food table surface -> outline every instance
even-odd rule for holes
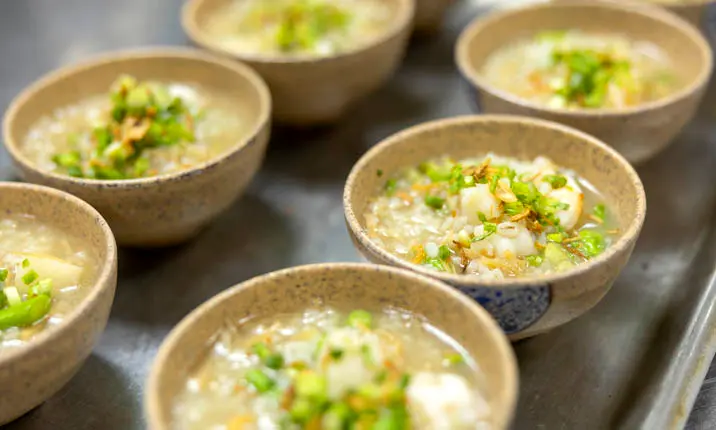
[[[422,121],[470,112],[465,84],[460,80],[453,62],[453,45],[460,29],[485,6],[480,0],[465,0],[450,13],[448,27],[436,37],[412,45],[403,68],[392,82],[360,105],[336,127],[312,131],[275,130],[265,165],[247,193],[197,239],[180,247],[153,251],[121,250],[118,290],[108,327],[94,352],[73,380],[47,403],[5,428],[12,429],[140,429],[145,427],[142,412],[142,387],[152,359],[163,337],[185,315],[203,301],[232,284],[269,271],[305,263],[358,260],[343,223],[342,185],[352,165],[367,148],[393,132]],[[603,303],[583,318],[553,332],[515,345],[521,368],[521,397],[514,428],[546,429],[655,428],[684,425],[685,416],[713,354],[713,314],[716,237],[711,230],[714,201],[711,191],[716,175],[716,133],[707,125],[714,113],[705,111],[668,152],[639,169],[649,195],[649,217],[632,262]],[[0,2],[0,102],[4,109],[22,88],[46,72],[103,51],[151,45],[187,45],[178,18],[182,0],[62,0],[7,0]],[[712,367],[699,393],[686,426],[690,429],[716,428],[716,368]],[[0,180],[15,180],[7,154],[0,150]]]

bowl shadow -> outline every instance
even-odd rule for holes
[[[174,326],[179,320],[204,301],[232,285],[260,274],[289,266],[294,239],[284,216],[255,195],[248,192],[193,241],[173,248],[154,250],[123,249],[120,256],[120,277],[110,322],[118,320],[137,322],[149,326]]]
[[[98,355],[92,354],[69,383],[44,403],[13,422],[1,427],[6,430],[29,428],[101,429],[108,430],[122,430],[141,427],[143,421],[141,401],[136,392],[132,392],[127,382],[119,370]]]

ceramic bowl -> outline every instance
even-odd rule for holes
[[[686,20],[697,27],[701,27],[706,12],[709,5],[716,3],[714,0],[692,0],[682,1],[676,0],[659,2],[654,0],[601,0],[604,1],[611,1],[618,2],[631,1],[635,3],[639,3],[651,6],[655,5],[664,7]],[[565,1],[563,0],[551,0],[554,1]]]
[[[441,27],[444,16],[448,8],[457,1],[455,0],[416,0],[414,23],[414,30],[418,33],[432,33],[436,31]]]
[[[276,121],[295,126],[313,126],[335,122],[356,102],[386,82],[398,68],[403,58],[411,31],[415,0],[383,0],[397,8],[392,25],[381,37],[366,45],[330,57],[264,57],[245,55],[226,49],[215,42],[206,30],[208,19],[233,0],[195,0],[186,2],[182,12],[182,27],[192,42],[201,47],[245,62],[253,67],[268,82],[274,101],[274,117]]]
[[[633,163],[643,162],[663,150],[693,117],[704,93],[713,68],[713,56],[708,43],[698,30],[664,9],[641,4],[574,0],[564,0],[557,2],[533,5],[528,7],[499,12],[476,20],[465,29],[459,38],[456,49],[456,59],[461,72],[471,87],[471,96],[481,112],[488,113],[525,115],[554,121],[569,125],[591,134],[612,146]],[[506,44],[528,37],[542,31],[555,29],[579,29],[590,32],[606,32],[619,33],[638,40],[650,41],[663,49],[677,66],[675,71],[686,84],[683,88],[663,99],[624,109],[569,110],[552,108],[525,100],[493,86],[482,73],[483,66],[490,55]]]
[[[248,184],[262,163],[269,138],[271,102],[269,91],[259,76],[249,68],[239,63],[219,59],[197,50],[165,48],[142,51],[113,53],[52,72],[23,91],[11,104],[5,115],[3,132],[6,147],[24,180],[64,190],[90,203],[107,219],[120,245],[137,246],[162,246],[182,242],[194,236],[215,217],[234,202]],[[192,82],[227,94],[248,106],[247,134],[225,154],[186,171],[146,178],[116,181],[79,179],[40,170],[29,161],[21,149],[29,129],[38,120],[59,108],[93,95],[103,94],[120,74],[131,74],[140,79]]]
[[[90,291],[82,302],[57,326],[49,327],[35,336],[27,345],[0,353],[0,385],[5,393],[0,401],[0,425],[10,422],[42,403],[55,393],[71,379],[89,355],[106,325],[113,300],[117,281],[117,253],[115,241],[110,228],[100,214],[88,204],[66,193],[42,186],[4,182],[0,182],[0,216],[16,214],[29,214],[42,221],[79,236],[88,243],[99,264],[96,277]]]
[[[413,127],[389,137],[368,151],[353,168],[346,183],[344,195],[345,216],[354,244],[363,256],[373,262],[401,267],[442,280],[471,296],[488,310],[512,339],[528,337],[564,324],[589,310],[605,295],[630,257],[645,218],[646,202],[643,186],[637,174],[627,161],[612,149],[595,138],[568,127],[540,120],[520,117],[484,115],[460,117],[435,121]],[[364,215],[370,202],[384,186],[385,179],[403,168],[416,166],[425,161],[446,155],[456,159],[483,155],[491,151],[499,155],[531,160],[540,155],[548,157],[558,165],[574,170],[598,189],[618,221],[620,233],[615,241],[603,254],[566,272],[527,278],[510,278],[498,281],[478,279],[472,276],[438,273],[403,260],[380,248],[367,233]],[[377,175],[378,170],[384,173],[382,178]]]
[[[695,0],[697,1],[686,2],[679,4],[674,4],[662,5],[665,7],[697,27],[702,28],[703,21],[709,6],[715,3],[713,0]]]
[[[163,342],[152,366],[145,392],[145,408],[150,430],[168,430],[171,426],[171,412],[175,396],[182,390],[191,371],[210,346],[208,340],[224,326],[227,320],[238,321],[251,317],[265,317],[282,313],[302,312],[312,304],[320,303],[340,310],[348,311],[358,308],[381,312],[386,306],[398,307],[422,316],[461,344],[476,361],[481,371],[486,399],[492,410],[492,428],[502,430],[507,428],[512,417],[517,396],[518,375],[515,357],[507,340],[497,325],[484,310],[443,283],[399,269],[366,264],[332,263],[296,267],[264,275],[237,285],[221,293],[200,306],[180,322]]]

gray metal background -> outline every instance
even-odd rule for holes
[[[275,130],[266,164],[245,196],[195,241],[176,248],[157,251],[121,251],[118,292],[107,330],[88,361],[68,386],[41,407],[5,428],[12,430],[49,429],[143,429],[142,388],[147,371],[161,341],[175,323],[200,303],[228,286],[258,274],[298,264],[327,261],[352,261],[357,259],[344,227],[341,200],[343,183],[351,166],[368,147],[392,133],[420,121],[470,112],[466,94],[453,63],[453,44],[461,27],[480,11],[479,0],[466,0],[451,12],[449,27],[432,40],[413,44],[399,75],[333,128],[311,132]],[[716,429],[716,369],[701,384],[714,352],[714,316],[716,249],[713,214],[716,155],[713,111],[715,96],[709,96],[709,108],[666,153],[639,169],[648,194],[649,213],[644,231],[630,264],[605,300],[586,316],[551,333],[515,345],[521,368],[521,395],[515,425],[517,429],[658,429],[684,426],[695,396],[702,387],[686,427],[690,429]],[[177,17],[182,0],[0,0],[0,106],[4,108],[24,86],[48,71],[102,51],[156,44],[186,44]],[[0,180],[14,179],[7,154],[0,150]]]

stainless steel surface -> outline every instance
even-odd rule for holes
[[[301,263],[357,260],[344,226],[341,202],[342,184],[352,164],[369,146],[397,130],[425,120],[470,112],[464,87],[453,65],[453,43],[461,27],[480,10],[480,0],[466,1],[451,12],[449,27],[434,39],[414,44],[398,76],[333,128],[310,132],[276,130],[265,166],[246,195],[195,241],[180,247],[156,251],[121,251],[120,282],[110,322],[94,353],[69,385],[45,404],[7,427],[11,429],[144,429],[141,405],[143,381],[161,340],[174,324],[201,302],[234,283],[269,271]],[[649,212],[644,232],[631,263],[604,301],[586,316],[553,332],[515,345],[521,366],[521,395],[515,429],[659,429],[683,426],[714,351],[714,315],[716,252],[713,185],[716,181],[716,136],[712,112],[705,112],[666,153],[639,169],[647,189]],[[4,109],[18,91],[43,73],[101,51],[152,44],[186,44],[177,20],[181,0],[0,0],[0,105]],[[716,369],[711,369],[687,426],[691,429],[716,429]],[[7,155],[0,150],[0,180],[13,179]]]

